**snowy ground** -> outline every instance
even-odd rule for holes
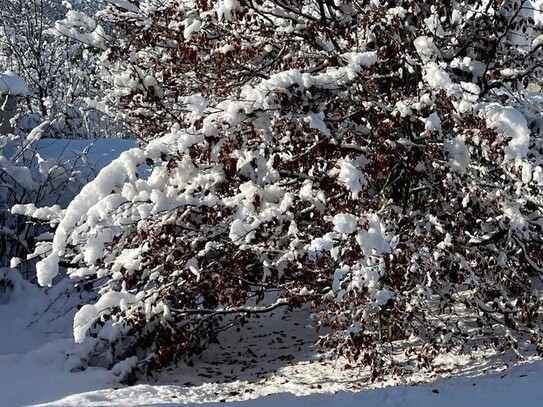
[[[506,358],[471,359],[452,356],[443,359],[443,369],[435,376],[416,375],[407,383],[394,386],[384,382],[370,387],[356,369],[345,369],[345,362],[329,360],[311,344],[315,334],[304,312],[277,312],[273,316],[254,319],[244,331],[227,333],[221,343],[190,363],[165,372],[147,384],[125,387],[118,385],[115,376],[103,369],[95,368],[80,372],[69,372],[79,348],[71,339],[71,311],[61,318],[52,319],[41,312],[45,309],[67,308],[57,297],[63,290],[62,284],[46,293],[23,281],[19,281],[10,296],[0,296],[0,325],[3,329],[0,339],[0,406],[164,406],[188,403],[192,404],[217,405],[228,400],[233,407],[333,405],[337,407],[366,405],[389,406],[438,406],[481,405],[504,406],[537,404],[543,368],[543,361],[529,360],[521,365],[506,368]],[[459,373],[460,377],[452,377],[452,373]]]
[[[59,155],[64,160],[69,160],[81,173],[81,178],[92,178],[104,167],[117,157],[124,151],[135,146],[136,142],[134,140],[114,139],[78,140],[56,139],[45,138],[39,140],[36,149],[44,159],[53,160],[58,159]]]

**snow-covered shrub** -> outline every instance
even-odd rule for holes
[[[84,165],[78,157],[63,159],[61,150],[55,158],[43,156],[38,148],[40,139],[50,123],[45,122],[26,135],[0,134],[0,267],[16,267],[29,279],[35,278],[35,261],[27,258],[35,250],[37,242],[45,242],[51,239],[51,228],[54,228],[62,212],[61,208],[67,206],[71,199],[77,194],[90,175],[81,169]]]
[[[87,25],[114,30],[100,46],[103,79],[110,82],[109,99],[95,103],[125,119],[149,143],[127,152],[100,173],[68,207],[56,230],[50,254],[38,264],[38,279],[42,285],[50,285],[61,261],[71,263],[70,276],[99,294],[98,302],[84,306],[75,317],[74,332],[77,342],[89,335],[102,339],[103,348],[96,352],[111,366],[126,359],[131,367],[150,372],[200,350],[228,325],[241,324],[252,313],[309,303],[319,324],[333,328],[319,343],[369,368],[373,377],[431,367],[434,356],[445,351],[464,351],[486,344],[499,350],[516,349],[525,332],[533,343],[540,343],[539,300],[529,278],[541,274],[542,142],[542,116],[526,98],[525,85],[541,77],[542,42],[532,38],[543,22],[541,1],[416,2],[411,0],[375,2],[307,0],[293,1],[149,1],[112,1]],[[77,32],[77,36],[97,39],[93,32]],[[73,15],[58,24],[71,27]]]

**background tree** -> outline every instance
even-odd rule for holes
[[[320,325],[332,327],[332,333],[321,338],[320,343],[370,369],[372,379],[430,367],[435,356],[443,352],[464,351],[483,344],[520,353],[525,336],[540,351],[539,299],[530,279],[541,272],[541,120],[526,85],[541,78],[542,37],[534,34],[542,26],[541,3],[525,1],[482,2],[348,1],[147,1],[134,3],[115,0],[86,22],[87,31],[81,30],[83,17],[70,14],[56,26],[59,31],[94,44],[103,51],[97,68],[109,91],[95,105],[114,115],[149,143],[123,154],[71,203],[58,226],[50,254],[37,265],[39,282],[48,286],[57,272],[59,261],[72,262],[71,277],[97,294],[97,302],[85,306],[76,314],[74,330],[78,342],[88,335],[98,338],[94,363],[129,363],[135,371],[153,371],[203,349],[226,326],[242,323],[250,314],[309,303]]]
[[[22,115],[18,122],[18,130],[27,133],[44,121],[50,121],[45,136],[57,138],[92,138],[116,136],[115,127],[112,122],[85,103],[85,98],[94,96],[99,91],[94,75],[94,51],[83,43],[70,41],[54,29],[55,22],[69,12],[76,13],[71,3],[59,0],[0,0],[0,70],[16,72],[27,81],[30,90],[25,103],[20,104]],[[88,8],[96,7],[95,2],[89,2]]]
[[[0,92],[10,93],[10,87],[19,87],[14,78],[23,79],[25,91],[9,99],[2,97],[0,109],[10,110],[0,132],[0,252],[0,267],[8,267],[13,257],[23,259],[34,250],[34,240],[50,227],[46,225],[51,219],[35,224],[29,223],[28,219],[11,212],[13,205],[26,204],[35,206],[60,205],[64,207],[80,188],[90,170],[81,170],[82,160],[58,158],[54,160],[42,156],[37,149],[40,138],[86,138],[110,137],[118,135],[114,122],[87,104],[85,98],[93,96],[100,91],[94,74],[96,53],[93,45],[69,40],[55,29],[55,22],[67,13],[78,13],[69,2],[57,0],[0,0]],[[30,279],[35,278],[34,262],[30,261],[17,266]],[[79,5],[78,9],[96,10],[97,4],[91,2],[85,5]],[[8,123],[12,113],[16,116]]]

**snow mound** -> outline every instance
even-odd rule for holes
[[[27,95],[29,92],[28,86],[25,80],[20,77],[20,76],[13,72],[5,72],[0,74],[0,93],[16,96],[20,96]]]

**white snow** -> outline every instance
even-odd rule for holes
[[[123,152],[135,146],[136,142],[133,140],[117,139],[113,138],[88,140],[75,140],[43,138],[37,141],[36,148],[42,158],[46,160],[57,160],[60,154],[62,159],[74,163],[83,178],[90,180],[103,168],[116,158]]]
[[[366,230],[360,230],[358,233],[357,240],[365,256],[379,255],[390,251],[390,245],[388,241],[388,237],[384,234],[384,228],[377,214],[373,214],[368,217],[369,228]]]
[[[521,178],[523,183],[527,184],[532,180],[533,176],[534,169],[532,165],[528,162],[524,162],[521,166]]]
[[[463,82],[462,80],[461,85],[462,89],[468,93],[472,95],[473,95],[474,101],[477,100],[478,96],[481,92],[480,87],[476,84],[469,82]]]
[[[195,360],[195,367],[181,366],[169,373],[165,372],[149,382],[129,387],[120,386],[116,375],[133,366],[134,359],[117,366],[111,371],[96,367],[77,372],[78,361],[94,343],[74,344],[70,330],[72,312],[53,320],[42,312],[47,307],[60,308],[63,301],[55,300],[60,290],[45,293],[7,272],[18,281],[7,303],[0,301],[0,324],[3,328],[0,337],[0,405],[8,407],[112,406],[118,407],[187,405],[196,407],[225,405],[219,401],[228,401],[230,407],[317,406],[448,407],[477,405],[499,407],[539,405],[540,379],[543,375],[543,362],[538,358],[529,358],[525,363],[507,368],[511,364],[509,359],[492,356],[486,359],[472,359],[451,354],[440,356],[444,372],[435,374],[425,372],[415,373],[413,378],[400,382],[387,381],[374,384],[365,383],[358,370],[346,369],[343,361],[317,361],[322,357],[310,343],[315,338],[314,328],[304,326],[310,323],[304,312],[288,314],[285,320],[281,313],[275,317],[252,320],[249,332],[224,337],[219,348],[211,349]],[[256,354],[257,363],[251,367],[236,363],[223,366],[218,362],[232,352],[238,361],[255,358],[247,353],[247,347]],[[237,377],[226,381],[205,378],[199,374],[220,370],[229,376],[233,370]],[[262,365],[274,367],[275,373],[258,375]],[[279,358],[292,353],[296,359],[288,363],[281,363]],[[384,290],[376,299],[382,302],[388,297]],[[286,322],[285,337],[276,334]],[[282,343],[269,345],[276,336],[281,338]],[[253,338],[259,325],[262,338]],[[451,376],[450,369],[458,371],[459,377]]]
[[[509,225],[511,229],[516,230],[521,230],[525,228],[528,223],[528,219],[521,212],[519,206],[513,203],[508,202],[504,202],[502,205],[503,212],[505,216],[509,221]]]
[[[323,236],[313,239],[310,244],[308,251],[312,259],[315,259],[318,252],[325,251],[332,251],[334,246],[334,239],[337,235],[334,233],[328,233]]]
[[[354,66],[369,67],[377,63],[378,59],[377,52],[375,51],[368,51],[364,52],[353,52],[343,53],[342,58],[346,60],[349,64]]]
[[[470,160],[470,155],[469,150],[465,142],[465,137],[461,135],[458,135],[446,143],[445,147],[447,152],[449,156],[449,163],[452,169],[457,172],[462,173],[466,172],[469,166]]]
[[[458,9],[454,9],[452,12],[451,17],[451,21],[454,23],[460,23],[462,20],[462,14]]]
[[[441,120],[439,116],[436,112],[435,112],[428,117],[424,119],[423,119],[425,126],[425,130],[428,131],[434,132],[435,131],[440,131],[441,129]]]
[[[63,211],[59,205],[54,205],[50,207],[43,207],[37,208],[35,204],[18,204],[14,205],[11,209],[11,214],[18,214],[27,216],[46,221],[50,223],[55,223],[62,215]]]
[[[255,235],[255,233],[261,223],[259,219],[254,220],[249,224],[245,224],[241,219],[236,219],[231,224],[229,236],[233,243],[237,245],[245,244],[250,242]]]
[[[444,37],[446,34],[441,24],[439,13],[434,5],[431,8],[432,14],[428,18],[424,19],[424,21],[428,29],[437,36],[440,37]]]
[[[439,90],[447,90],[451,87],[452,83],[451,79],[448,73],[435,62],[430,62],[425,65],[423,77],[424,81],[434,89]]]
[[[139,12],[139,8],[137,6],[130,2],[126,0],[105,0],[109,3],[119,8],[136,13]]]
[[[190,41],[191,38],[193,34],[198,32],[201,28],[202,24],[200,20],[195,20],[191,21],[193,22],[188,23],[183,32],[183,37],[184,35],[185,40]]]
[[[417,52],[423,63],[427,63],[436,59],[439,55],[439,51],[437,47],[433,42],[433,41],[430,37],[422,36],[418,36],[414,41],[414,45]]]
[[[233,16],[233,12],[238,8],[240,4],[237,0],[219,0],[217,7],[217,14],[219,21],[223,19],[227,20],[231,20]]]
[[[349,234],[353,232],[357,229],[357,217],[351,214],[345,213],[341,213],[334,216],[333,218],[334,230],[340,233]]]
[[[507,161],[525,157],[528,151],[530,139],[530,131],[528,127],[526,119],[523,114],[513,107],[505,106],[495,103],[489,103],[480,105],[479,115],[484,118],[487,124],[490,128],[494,129],[510,140],[504,151],[504,160]]]
[[[0,406],[118,406],[215,405],[227,401],[231,407],[320,406],[482,406],[539,405],[543,361],[534,356],[515,366],[515,354],[486,351],[465,356],[451,353],[439,355],[435,371],[416,371],[410,376],[369,384],[365,370],[350,368],[344,359],[333,359],[314,345],[318,335],[308,309],[278,309],[272,314],[250,319],[241,331],[220,332],[220,341],[191,359],[192,366],[184,362],[136,386],[124,387],[118,380],[137,365],[137,355],[109,367],[88,367],[85,358],[100,346],[88,330],[105,339],[125,335],[120,323],[108,321],[102,329],[94,326],[101,316],[118,306],[128,311],[143,299],[146,318],[160,314],[166,327],[170,308],[163,302],[152,304],[144,299],[148,292],[103,291],[96,303],[85,305],[85,289],[75,292],[67,279],[52,287],[53,280],[59,273],[59,261],[71,245],[78,248],[74,264],[83,259],[88,265],[67,273],[117,277],[140,268],[145,247],[127,248],[102,268],[91,264],[104,256],[104,247],[115,237],[116,228],[125,220],[141,226],[150,215],[181,206],[190,206],[197,199],[206,204],[220,203],[235,209],[232,222],[189,260],[185,267],[199,279],[206,272],[198,267],[199,258],[215,247],[234,243],[242,252],[255,238],[264,224],[281,216],[290,225],[280,249],[272,248],[263,263],[264,269],[294,267],[290,259],[307,254],[312,261],[327,251],[336,262],[331,290],[327,286],[326,296],[355,295],[364,288],[365,311],[374,312],[394,297],[382,278],[388,264],[393,264],[398,237],[392,235],[391,219],[374,207],[375,213],[361,213],[359,202],[352,202],[353,214],[343,205],[324,218],[326,230],[306,238],[314,226],[286,218],[298,199],[310,208],[307,215],[326,214],[328,196],[319,188],[317,171],[300,169],[304,182],[293,187],[273,185],[281,176],[270,158],[258,148],[237,147],[232,153],[242,183],[234,197],[220,199],[210,188],[226,175],[223,167],[206,168],[188,156],[171,165],[160,155],[173,157],[217,134],[231,136],[230,130],[259,110],[271,115],[277,110],[279,97],[295,89],[310,100],[313,87],[337,91],[378,61],[378,51],[341,53],[341,62],[313,73],[292,69],[270,75],[267,79],[249,81],[235,97],[217,101],[198,94],[181,97],[183,117],[202,133],[191,132],[177,124],[166,137],[151,141],[145,149],[134,148],[134,143],[110,154],[81,141],[39,140],[41,125],[28,138],[39,146],[37,160],[61,155],[87,164],[88,177],[93,179],[64,211],[59,205],[41,209],[32,204],[14,206],[11,212],[35,217],[57,225],[52,242],[39,247],[47,256],[36,265],[39,288],[23,280],[13,269],[0,269],[0,279],[13,281],[14,289],[0,285]],[[474,111],[505,140],[504,163],[511,163],[523,184],[543,184],[542,163],[528,155],[531,134],[524,114],[517,109],[495,103],[477,105],[482,90],[475,84],[486,70],[483,63],[464,56],[445,63],[432,36],[419,36],[413,41],[418,57],[408,59],[423,70],[418,95],[398,101],[393,109],[410,120],[419,120],[446,151],[449,166],[454,172],[467,173],[478,152],[471,142],[472,133],[450,135],[447,124],[462,117],[456,114]],[[351,151],[326,168],[355,200],[368,193],[364,168],[370,161]],[[54,25],[59,33],[95,47],[106,49],[108,37],[97,21],[71,9],[65,18]],[[418,23],[426,26],[424,33],[445,38],[453,33],[443,31],[446,17],[459,25],[452,29],[462,30],[462,22],[481,13],[458,4],[450,16],[441,16],[433,6],[431,15]],[[525,201],[498,201],[501,212],[496,221],[507,223],[512,233],[523,233],[535,219],[523,214]],[[118,96],[129,95],[134,89],[152,88],[160,96],[160,76],[143,75],[143,84],[125,69],[112,78]],[[327,125],[326,105],[303,109],[305,124],[333,143],[343,141]],[[455,240],[436,216],[429,217],[428,228],[440,232],[433,258],[437,261]],[[28,95],[28,86],[16,73],[0,73],[0,92],[15,95]],[[242,0],[220,0],[209,2],[219,21],[235,19]],[[205,13],[171,26],[188,42],[202,29]],[[442,90],[451,97],[455,111],[416,115],[418,111],[430,112]],[[144,2],[105,0],[132,15],[147,7]],[[9,174],[23,186],[30,186],[34,181],[27,168],[13,168]],[[405,19],[412,11],[399,6],[386,10],[388,22]],[[527,2],[522,15],[541,19],[541,0]],[[480,197],[467,186],[459,196],[468,211]],[[466,82],[454,83],[448,72],[454,67],[467,74]],[[240,45],[227,43],[211,52],[234,55]],[[109,217],[135,202],[142,202],[132,214]],[[351,240],[359,256],[355,261],[340,243]],[[153,171],[141,178],[139,168],[156,159]],[[507,78],[522,73],[520,69],[503,68],[501,75]],[[211,161],[218,161],[223,139],[210,152]],[[320,293],[305,287],[294,292],[306,297]],[[532,50],[543,44],[542,34],[531,40]],[[265,44],[266,53],[279,52],[279,45]],[[359,322],[346,329],[346,334],[364,329]],[[328,9],[351,7],[338,0]],[[7,167],[8,161],[0,155],[0,171]],[[213,36],[213,26],[206,23],[206,35]],[[373,108],[360,99],[355,107]],[[322,48],[333,50],[331,42],[322,42]],[[470,236],[469,244],[485,241],[463,233]],[[201,199],[194,196],[199,189],[206,192]],[[427,165],[441,165],[442,156]],[[311,14],[315,10],[308,6],[302,12]],[[432,283],[422,281],[421,291]],[[423,171],[425,164],[419,163],[416,171]],[[149,115],[148,108],[136,112]],[[478,7],[492,4],[486,0]]]
[[[471,73],[475,77],[480,77],[484,74],[485,65],[481,61],[473,60],[468,56],[461,58],[455,58],[451,61],[450,66],[452,68],[457,68]]]
[[[328,137],[332,136],[330,131],[327,127],[324,121],[324,116],[323,112],[321,112],[317,114],[313,113],[309,113],[306,119],[310,126],[310,127],[319,131],[324,135]]]
[[[28,94],[29,92],[28,86],[25,80],[15,73],[10,71],[6,72],[0,73],[0,93],[16,96],[23,96]]]
[[[63,252],[72,230],[77,224],[84,214],[96,204],[109,196],[113,190],[123,184],[125,180],[130,180],[135,181],[137,172],[136,167],[144,161],[143,153],[141,149],[134,148],[123,153],[109,165],[101,171],[93,182],[86,185],[74,200],[69,205],[61,221],[58,226],[53,242],[52,252],[45,258],[36,264],[38,281],[40,285],[45,286],[51,285],[53,279],[58,273],[58,263],[60,256]],[[96,242],[104,243],[102,240]]]
[[[66,15],[65,19],[56,21],[54,29],[49,31],[52,35],[63,35],[88,45],[103,49],[106,49],[105,42],[109,39],[102,27],[97,24],[95,20],[83,13],[73,10],[69,10]],[[115,2],[122,8],[131,6],[137,9],[137,7],[125,0],[111,0],[111,2]]]
[[[363,174],[358,167],[356,161],[349,159],[339,159],[338,162],[339,170],[337,173],[337,179],[341,182],[351,191],[351,195],[353,199],[356,199],[362,190],[367,184],[367,180],[365,178]]]
[[[432,383],[415,386],[388,386],[384,383],[381,388],[376,388],[354,393],[346,391],[334,393],[297,396],[280,389],[276,393],[249,401],[236,401],[225,404],[229,407],[272,407],[276,406],[297,407],[331,406],[340,407],[365,406],[394,407],[454,407],[471,405],[501,407],[517,405],[537,405],[537,390],[543,369],[540,365],[531,363],[518,368],[512,368],[508,373],[496,373],[486,376],[467,376],[459,378],[438,380]],[[167,406],[179,399],[180,394],[169,386],[160,387],[147,385],[140,385],[130,389],[96,391],[72,396],[44,406],[137,406]],[[209,401],[193,406],[206,407],[225,405]]]
[[[119,304],[119,302],[123,301],[127,303],[132,303],[136,301],[136,297],[131,294],[123,292],[107,292],[100,297],[96,304],[86,304],[75,314],[73,326],[74,324],[73,332],[75,343],[82,343],[85,339],[87,331],[96,320],[97,317],[103,312]]]

